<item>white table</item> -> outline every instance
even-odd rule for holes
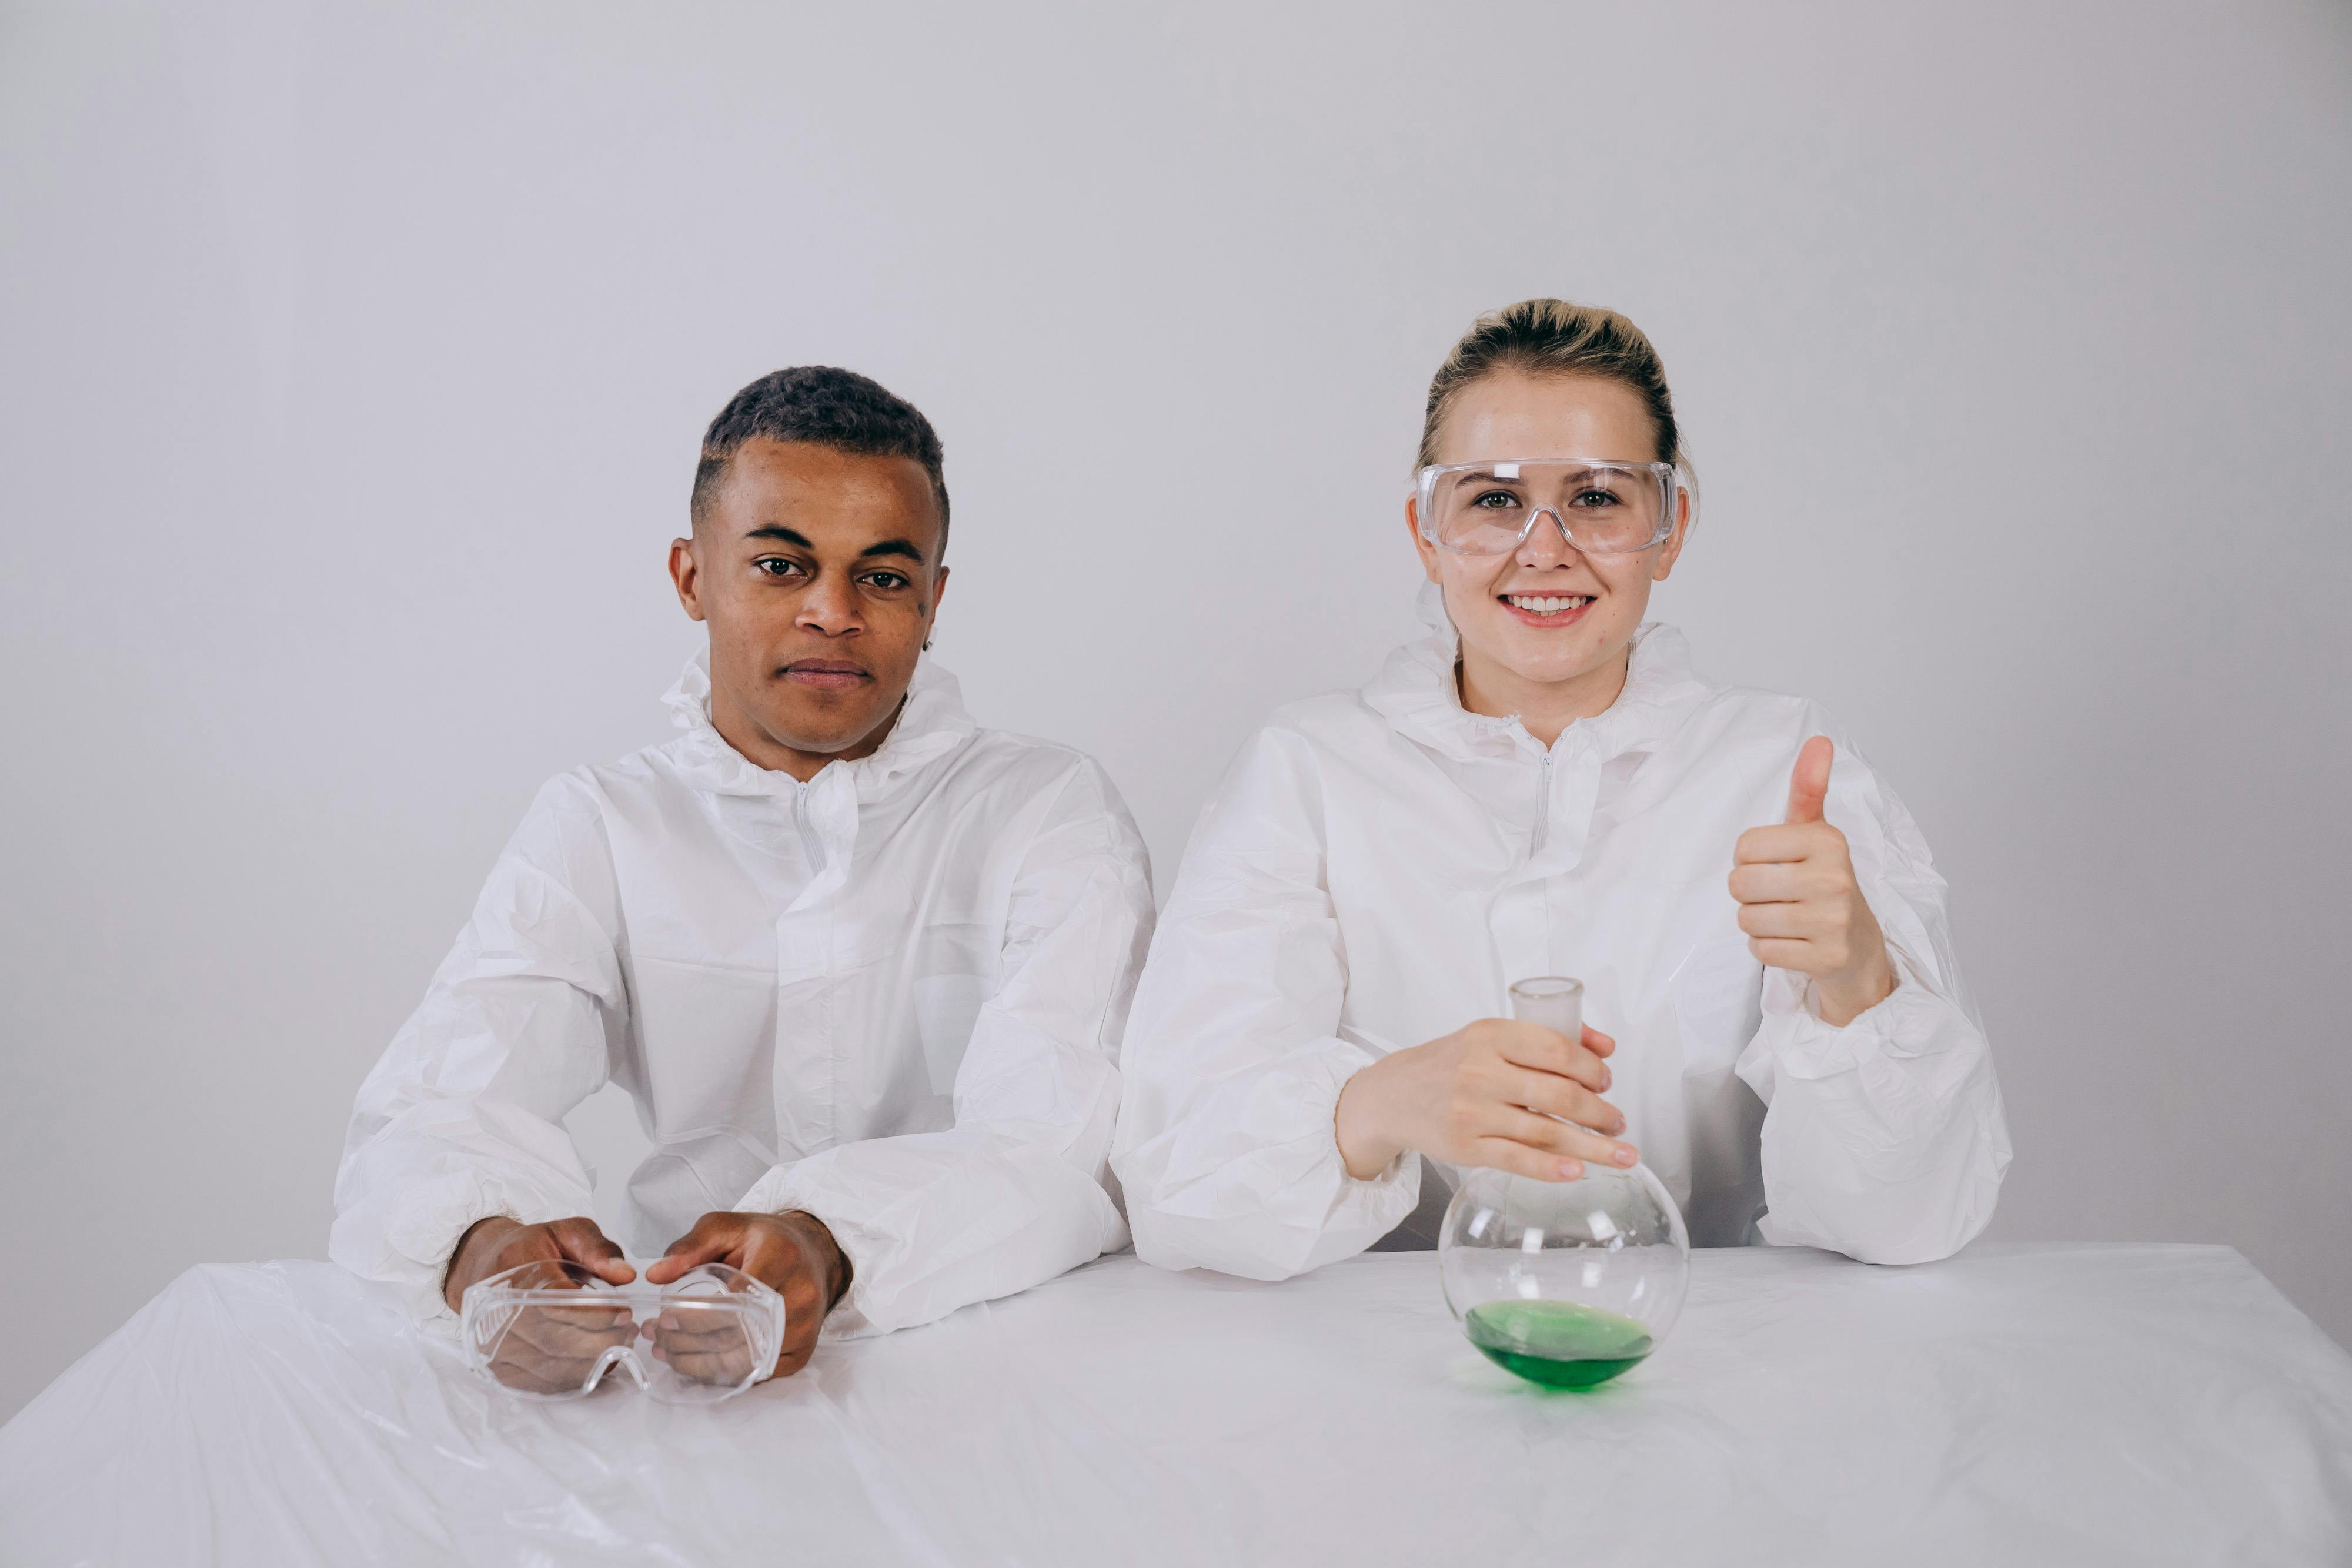
[[[1430,1254],[1369,1255],[1278,1286],[1154,1270],[1125,1255],[922,1330],[822,1347],[809,1371],[709,1410],[666,1408],[623,1386],[559,1407],[510,1403],[468,1378],[450,1345],[408,1333],[383,1294],[318,1262],[194,1269],[0,1430],[0,1561],[8,1563],[2352,1563],[2352,1361],[2227,1248],[1978,1248],[1942,1265],[1878,1270],[1810,1250],[1702,1252],[1681,1327],[1650,1362],[1593,1394],[1546,1394],[1487,1364],[1460,1336],[1441,1301]]]

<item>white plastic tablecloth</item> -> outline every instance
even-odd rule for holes
[[[1813,1251],[1762,1249],[1699,1253],[1683,1324],[1647,1364],[1590,1395],[1540,1392],[1486,1364],[1461,1337],[1442,1302],[1430,1254],[1371,1254],[1277,1286],[1150,1269],[1125,1255],[919,1331],[822,1346],[809,1370],[711,1409],[668,1409],[625,1385],[561,1407],[509,1402],[464,1374],[452,1346],[404,1330],[393,1301],[327,1264],[287,1263],[191,1270],[0,1431],[0,1563],[2352,1563],[2352,1360],[2227,1248],[2133,1246],[1976,1249],[1941,1265],[1880,1270]]]

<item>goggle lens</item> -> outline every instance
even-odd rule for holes
[[[751,1386],[773,1363],[782,1346],[785,1313],[781,1297],[756,1279],[722,1264],[703,1264],[667,1286],[614,1288],[582,1265],[568,1260],[528,1263],[479,1282],[465,1293],[460,1333],[468,1366],[504,1390],[537,1399],[570,1399],[590,1394],[616,1366],[654,1398],[682,1404],[715,1403]]]
[[[1460,554],[1499,555],[1517,549],[1531,527],[1554,526],[1580,552],[1605,555],[1634,553],[1664,540],[1672,529],[1675,471],[1669,464],[1631,465],[1566,461],[1450,465],[1433,469],[1424,480],[1425,527],[1435,542]]]

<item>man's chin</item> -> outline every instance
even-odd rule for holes
[[[859,693],[856,711],[846,711],[847,704],[794,704],[789,711],[773,711],[761,715],[762,727],[776,740],[796,751],[814,756],[834,756],[854,752],[886,726],[897,705],[872,705],[870,690]]]

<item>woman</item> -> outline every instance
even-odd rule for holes
[[[1573,1178],[1585,1160],[1646,1161],[1681,1203],[1696,1244],[1803,1243],[1883,1263],[1937,1260],[1963,1247],[1989,1221],[2010,1151],[1990,1053],[1950,951],[1942,883],[1912,818],[1811,702],[1714,684],[1691,672],[1681,635],[1643,616],[1687,541],[1694,499],[1663,368],[1644,335],[1616,313],[1541,298],[1481,318],[1433,381],[1408,526],[1434,600],[1432,634],[1396,651],[1370,685],[1281,708],[1244,748],[1197,827],[1141,978],[1124,1042],[1125,1098],[1114,1155],[1139,1254],[1156,1264],[1281,1279],[1376,1245],[1427,1244],[1456,1166],[1494,1166],[1550,1181]],[[1583,1040],[1498,1019],[1511,981],[1550,974],[1585,981]]]

